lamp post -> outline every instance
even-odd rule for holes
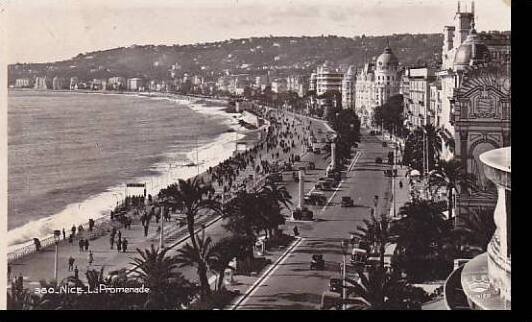
[[[53,234],[55,244],[55,248],[54,267],[54,279],[57,283],[58,279],[58,246],[60,238],[61,232],[60,230],[54,230],[54,236]]]
[[[349,241],[347,240],[342,240],[341,244],[343,257],[342,281],[342,310],[346,310],[346,301],[347,297],[346,292],[346,255],[349,245]]]

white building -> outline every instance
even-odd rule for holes
[[[356,95],[355,92],[356,72],[354,66],[350,66],[344,76],[342,83],[342,107],[345,109],[355,109],[355,99]]]

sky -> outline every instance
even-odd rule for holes
[[[444,25],[452,25],[458,2],[454,0],[237,0],[19,0],[0,0],[0,23],[4,23],[7,53],[7,63],[26,62],[50,62],[72,58],[80,53],[109,49],[123,46],[152,44],[157,45],[189,44],[238,38],[268,36],[307,36],[334,35],[351,37],[359,35],[386,35],[396,33],[441,33]],[[510,0],[477,0],[475,4],[476,24],[477,30],[510,30]],[[461,1],[461,9],[470,8],[470,1]]]

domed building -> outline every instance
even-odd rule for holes
[[[490,61],[490,53],[488,48],[481,39],[474,28],[474,22],[472,22],[472,28],[464,43],[461,44],[456,53],[453,65],[455,71],[462,71],[469,66],[473,66],[482,63],[486,63]]]
[[[388,44],[381,55],[380,54],[374,62],[366,64],[356,76],[355,95],[355,109],[362,121],[362,124],[367,127],[371,126],[371,116],[376,107],[385,104],[390,97],[399,94],[401,78],[399,66],[399,61]]]
[[[375,83],[376,105],[377,106],[383,105],[387,101],[389,97],[399,93],[400,77],[398,74],[399,61],[388,45],[387,46],[382,54],[376,59]]]

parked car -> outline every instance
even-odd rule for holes
[[[315,163],[313,162],[309,162],[308,167],[309,170],[315,170]]]
[[[311,260],[310,266],[310,270],[316,269],[321,270],[323,270],[325,265],[324,266],[325,262],[323,258],[323,255],[319,254],[313,254]]]
[[[329,284],[329,288],[330,292],[342,293],[342,279],[338,277],[333,277],[335,278],[330,278]]]
[[[294,161],[296,162],[299,162],[301,159],[299,155],[295,155],[294,157]]]
[[[344,207],[352,207],[354,206],[354,202],[352,198],[349,196],[344,196],[342,197],[341,206]]]
[[[315,147],[313,150],[314,153],[317,154],[321,154],[321,149],[319,147]]]
[[[382,142],[382,147],[387,147],[387,142]]]
[[[313,148],[310,146],[307,147],[307,152],[313,152]]]
[[[304,200],[305,204],[315,205],[319,205],[319,206],[327,204],[326,203],[326,196],[322,192],[314,191],[304,197]]]
[[[378,157],[375,159],[375,162],[378,164],[382,164],[382,158]]]
[[[321,181],[316,184],[315,187],[316,190],[320,190],[327,191],[332,189],[332,186],[330,182],[325,181]]]
[[[306,208],[302,208],[304,209],[297,209],[292,212],[292,217],[296,220],[303,220],[312,221],[313,219],[313,212],[310,210]]]
[[[366,250],[365,249],[357,248],[353,248],[351,256],[351,264],[354,265],[365,265],[368,258],[368,255]]]

